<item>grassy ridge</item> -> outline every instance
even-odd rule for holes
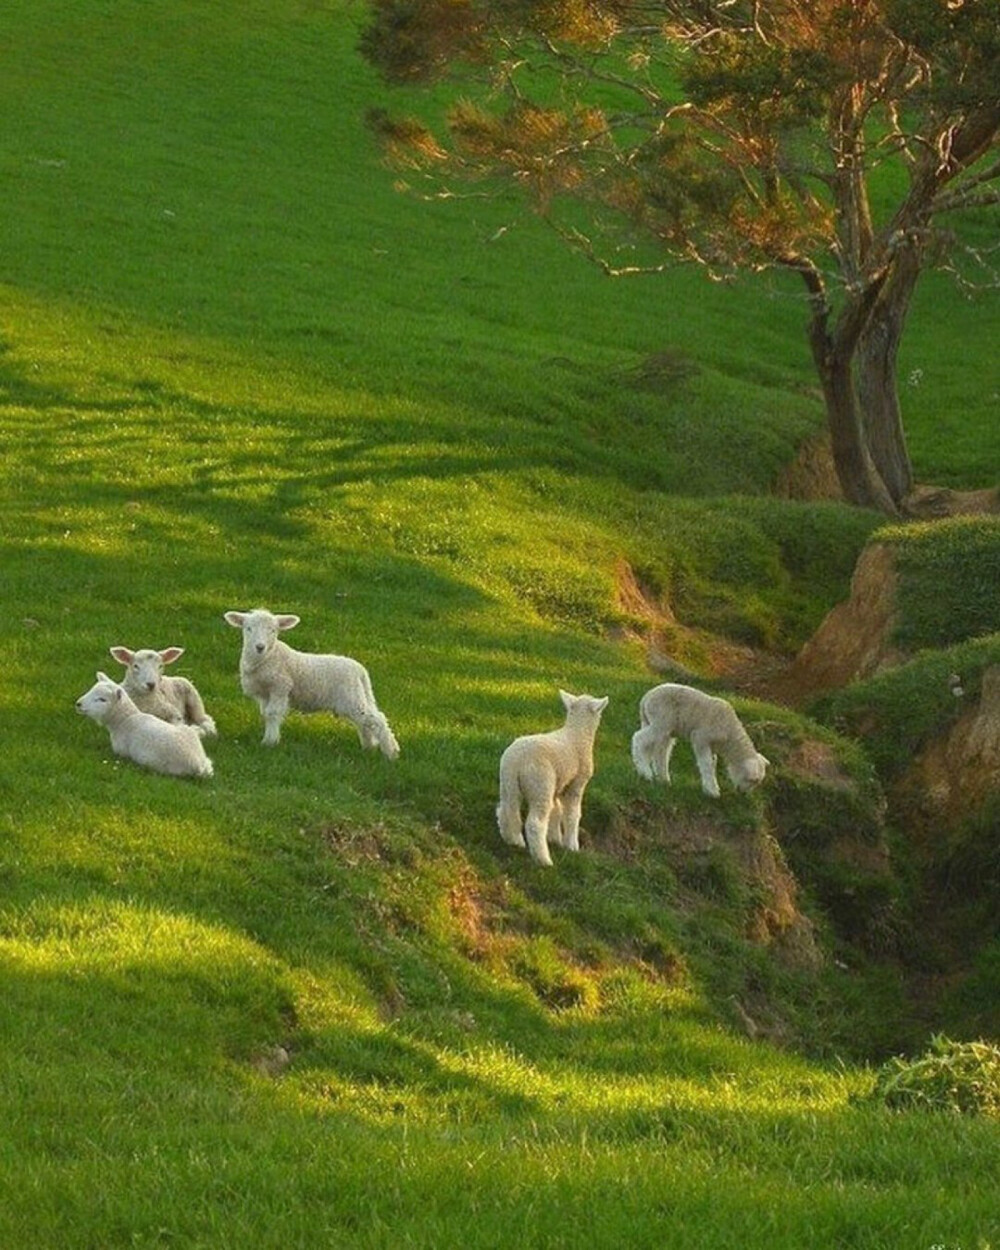
[[[780,287],[718,291],[683,271],[661,283],[613,285],[564,252],[516,204],[422,203],[398,195],[374,159],[360,117],[383,93],[353,52],[357,14],[336,4],[159,5],[17,0],[3,14],[0,239],[0,532],[5,745],[0,764],[0,1244],[443,1245],[901,1245],[998,1241],[996,1126],[853,1106],[869,1079],[864,1067],[820,1062],[736,1035],[731,998],[761,1014],[769,1001],[845,1055],[852,1027],[872,1045],[898,1041],[900,1020],[877,1022],[898,990],[889,973],[789,967],[746,933],[761,902],[734,869],[735,848],[766,836],[770,799],[727,795],[713,818],[726,835],[705,857],[668,854],[667,833],[706,821],[691,758],[678,749],[677,784],[666,794],[640,785],[627,758],[637,699],[650,682],[639,645],[609,642],[609,628],[632,624],[615,579],[623,559],[684,623],[790,649],[844,591],[855,555],[878,518],[766,498],[768,484],[818,418],[795,299]],[[404,748],[397,765],[363,755],[347,725],[292,717],[277,752],[261,749],[258,712],[237,690],[238,639],[220,613],[260,602],[302,614],[295,643],[362,657]],[[586,810],[586,852],[546,876],[498,844],[493,821],[496,758],[511,736],[558,723],[557,686],[611,694]],[[111,758],[104,733],[71,710],[113,644],[186,646],[183,662],[219,723],[215,778],[204,787],[149,775]],[[913,448],[926,477],[987,486],[972,452],[937,441],[942,375],[924,362]],[[913,359],[948,361],[950,344],[993,341],[980,317],[956,302],[945,320],[914,315]],[[989,434],[988,358],[976,378],[949,372],[947,404]],[[790,713],[741,704],[779,762],[811,728]],[[862,776],[865,762],[831,736],[844,769]]]

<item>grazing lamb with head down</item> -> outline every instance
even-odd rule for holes
[[[547,843],[552,842],[573,851],[579,851],[579,827],[583,794],[594,769],[593,746],[601,715],[608,702],[608,697],[576,696],[560,690],[559,694],[566,711],[566,723],[555,731],[519,737],[506,748],[501,757],[499,799],[496,814],[501,837],[509,844],[527,847],[533,859],[541,865],[552,866]],[[522,804],[528,805],[522,834]]]
[[[658,777],[670,783],[669,763],[676,736],[688,736],[693,748],[704,792],[716,799],[720,794],[716,769],[716,756],[722,756],[733,785],[740,791],[748,790],[763,781],[769,760],[758,753],[730,702],[685,685],[664,683],[648,691],[640,702],[640,729],[633,735],[631,747],[633,762],[640,775],[651,780]]]
[[[364,666],[353,658],[337,655],[304,653],[291,648],[278,638],[278,633],[295,627],[301,619],[295,615],[276,615],[260,607],[250,612],[227,611],[223,617],[232,627],[242,629],[243,639],[240,666],[242,691],[257,701],[265,723],[263,744],[276,745],[280,738],[280,727],[290,707],[305,712],[326,710],[350,720],[356,727],[363,749],[379,748],[388,759],[395,759],[399,753],[399,745],[385,717],[376,704],[369,675]]]
[[[112,646],[109,653],[127,669],[122,685],[139,709],[171,723],[192,725],[206,736],[215,736],[217,732],[214,720],[207,714],[199,692],[187,678],[162,675],[164,666],[173,663],[184,654],[184,649],[176,646],[159,651],[148,649],[133,651],[123,646]]]
[[[155,771],[176,776],[209,777],[213,775],[213,766],[203,747],[201,733],[194,726],[171,723],[151,714],[139,710],[125,689],[98,670],[96,684],[76,701],[76,710],[108,728],[114,753]]]

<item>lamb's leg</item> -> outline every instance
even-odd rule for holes
[[[511,845],[523,847],[525,844],[520,813],[501,802],[497,805],[496,814],[498,828],[503,841]]]
[[[525,839],[532,858],[539,864],[543,866],[552,866],[552,862],[547,845],[547,835],[551,807],[548,803],[544,805],[533,804],[529,809],[525,824]]]
[[[277,745],[280,739],[280,727],[288,711],[288,695],[272,694],[269,698],[258,700],[265,725],[265,731],[262,741],[264,745]]]
[[[185,699],[184,718],[185,722],[195,727],[205,736],[217,736],[217,730],[214,720],[209,716],[199,693],[195,687],[191,686],[185,693]]]
[[[563,807],[558,795],[553,801],[552,807],[549,816],[547,835],[547,842],[559,845],[563,845]]]
[[[670,773],[670,762],[676,739],[672,736],[667,736],[660,745],[660,753],[658,762],[658,768],[654,762],[655,774],[669,784],[671,780]]]
[[[358,733],[360,744],[364,750],[371,750],[377,747],[378,743],[374,725],[370,718],[361,716],[354,722]]]
[[[499,831],[503,841],[511,845],[523,847],[525,842],[522,830],[520,790],[517,783],[506,776],[501,776],[499,799],[496,811],[496,817]]]
[[[634,733],[631,742],[631,752],[633,763],[639,775],[647,780],[654,780],[654,774],[651,753],[651,731],[649,727],[644,727]]]
[[[563,821],[563,843],[567,849],[574,852],[579,851],[579,830],[582,808],[582,800],[585,787],[585,783],[578,785],[573,785],[562,794]]]
[[[717,764],[716,757],[708,742],[700,738],[692,737],[692,744],[702,784],[703,791],[710,796],[716,798],[721,797],[717,778]]]
[[[331,708],[334,713],[343,716],[354,724],[363,750],[379,749],[386,758],[393,760],[399,756],[399,745],[384,714],[380,711],[372,696],[360,688],[348,705]]]

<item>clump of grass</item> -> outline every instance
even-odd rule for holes
[[[984,1041],[956,1042],[943,1035],[935,1035],[926,1054],[914,1060],[895,1057],[879,1068],[869,1098],[890,1108],[901,1110],[920,1110],[1000,1117],[1000,1047]]]
[[[592,975],[582,968],[569,963],[550,939],[543,935],[528,939],[520,944],[511,961],[514,970],[532,989],[542,1003],[555,1010],[574,1008],[595,1009],[600,1001],[598,987]]]

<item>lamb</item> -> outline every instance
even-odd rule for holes
[[[139,710],[152,714],[169,723],[192,725],[207,737],[218,734],[214,720],[207,714],[201,696],[193,684],[187,678],[162,675],[164,666],[173,663],[184,654],[184,649],[176,646],[160,651],[149,649],[133,651],[123,646],[112,646],[109,653],[128,669],[122,684]]]
[[[263,745],[276,745],[280,738],[280,727],[290,707],[306,712],[326,710],[350,720],[355,725],[363,749],[379,748],[388,759],[398,758],[400,747],[386,719],[376,703],[369,674],[363,665],[353,658],[337,655],[304,653],[290,647],[278,638],[279,632],[294,628],[301,621],[297,615],[275,615],[266,609],[259,608],[249,612],[226,611],[223,619],[243,633],[240,671],[242,691],[257,701],[265,723]]]
[[[158,772],[177,776],[212,777],[213,766],[203,747],[201,733],[194,726],[170,723],[152,714],[139,710],[124,687],[111,680],[105,673],[98,671],[96,684],[76,701],[76,710],[109,729],[112,749],[115,754]]]
[[[648,691],[640,702],[640,728],[632,737],[631,752],[634,765],[641,776],[651,780],[658,777],[670,783],[669,763],[676,736],[688,736],[693,748],[704,792],[715,799],[720,796],[716,768],[716,756],[722,756],[733,785],[740,791],[746,791],[763,781],[769,761],[758,753],[730,703],[689,686],[672,683],[664,683]]]
[[[583,794],[594,769],[593,746],[601,715],[608,703],[608,697],[595,697],[586,694],[575,696],[560,689],[560,697],[566,711],[566,722],[556,731],[519,737],[506,748],[501,756],[499,798],[496,814],[500,835],[510,845],[527,846],[532,857],[539,865],[552,866],[548,843],[562,845],[573,851],[579,851],[579,827]],[[527,812],[522,835],[522,806],[526,802]]]

